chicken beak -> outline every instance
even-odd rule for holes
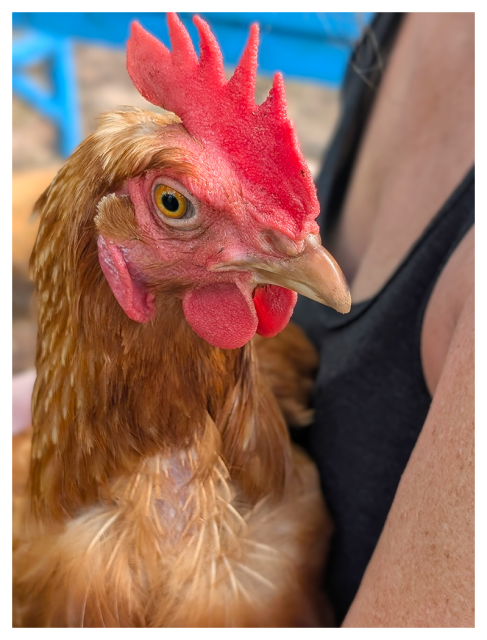
[[[261,285],[274,284],[291,290],[306,297],[333,308],[338,312],[345,313],[349,312],[351,305],[351,298],[347,284],[339,266],[333,258],[319,242],[315,235],[311,235],[306,238],[304,249],[298,256],[283,260],[270,259],[249,266],[255,276],[256,282]]]
[[[261,257],[257,259],[250,257],[217,267],[216,270],[233,268],[249,270],[253,273],[255,285],[277,285],[295,292],[332,308],[341,313],[349,313],[351,306],[351,299],[348,287],[340,268],[334,259],[319,242],[317,236],[309,235],[305,241],[303,250],[298,256],[282,259]]]

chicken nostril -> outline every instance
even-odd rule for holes
[[[294,241],[283,233],[273,230],[268,230],[263,235],[263,237],[267,243],[271,246],[271,248],[288,257],[296,257],[301,253],[300,249]]]

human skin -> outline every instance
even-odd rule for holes
[[[474,609],[474,228],[470,229],[443,269],[430,298],[422,324],[421,353],[424,377],[433,400],[422,431],[400,483],[385,526],[343,627],[471,627],[475,625]],[[328,244],[350,283],[353,302],[365,300],[381,288],[474,163],[474,14],[410,14],[403,21],[370,117],[338,228]]]

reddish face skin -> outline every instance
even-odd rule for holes
[[[164,145],[184,152],[184,160],[194,166],[194,176],[154,171],[128,181],[123,190],[130,198],[134,206],[137,223],[145,241],[116,248],[104,238],[99,241],[100,262],[114,293],[129,317],[140,322],[150,320],[155,312],[153,298],[143,291],[145,282],[160,280],[180,284],[185,317],[198,335],[217,347],[230,348],[242,347],[257,332],[269,337],[279,332],[288,322],[297,299],[297,294],[281,287],[256,288],[256,283],[251,270],[214,271],[219,265],[242,261],[287,260],[303,252],[305,238],[318,231],[316,223],[304,217],[300,219],[272,203],[272,194],[262,193],[258,203],[252,198],[256,188],[239,177],[221,152],[207,147],[190,137],[181,125],[173,125],[164,130]],[[155,202],[154,191],[162,183],[176,190],[190,202],[188,215],[181,219],[172,219],[160,212]],[[297,196],[290,207],[305,207]]]

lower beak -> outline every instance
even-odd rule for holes
[[[298,256],[284,259],[268,258],[261,258],[255,259],[251,257],[216,267],[215,270],[242,269],[252,271],[256,285],[262,285],[271,284],[281,286],[318,302],[334,308],[338,312],[345,313],[349,312],[351,307],[351,299],[348,287],[340,268],[334,259],[322,246],[315,235],[310,235],[306,238],[304,249]]]

